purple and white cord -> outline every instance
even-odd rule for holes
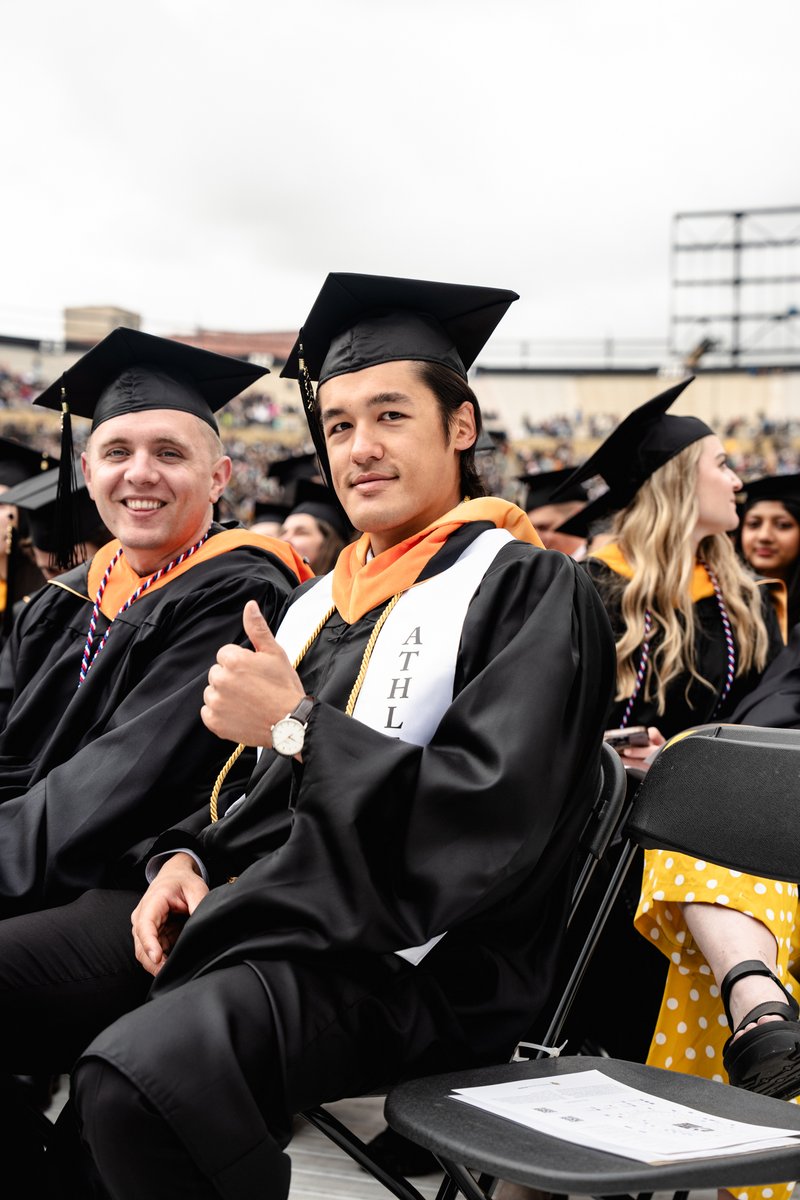
[[[649,640],[652,629],[652,619],[650,611],[646,610],[644,616],[644,636],[641,655],[632,692],[628,700],[619,728],[625,728],[628,724],[635,701],[643,682],[649,657]]]
[[[736,656],[734,636],[721,590],[715,575],[706,562],[700,562],[707,573],[713,587],[719,610],[726,644],[726,679],[710,718],[714,718],[730,692],[736,674]],[[652,629],[651,613],[647,609],[644,614],[645,626],[643,646],[633,690],[628,700],[619,728],[625,728],[631,716],[635,700],[639,693],[643,682],[649,657],[649,639]]]
[[[93,653],[92,648],[103,596],[113,569],[123,554],[122,547],[117,551],[105,571],[97,591],[82,659],[78,687],[83,683],[90,668],[104,647],[113,627],[113,621],[134,604],[149,588],[195,553],[205,542],[210,534],[210,530],[205,533],[201,539],[176,558],[144,580],[120,608],[104,633]]]
[[[714,573],[706,563],[702,562],[714,589],[718,605],[726,643],[726,662],[727,666],[725,683],[711,716],[713,718],[719,710],[730,692],[736,674],[736,658],[735,643],[732,629],[720,587]]]

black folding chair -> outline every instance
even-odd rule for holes
[[[800,1107],[716,1082],[614,1059],[577,1056],[542,1059],[403,1082],[389,1092],[384,1111],[392,1128],[436,1154],[446,1174],[438,1200],[461,1194],[469,1200],[487,1200],[499,1178],[553,1193],[604,1197],[668,1191],[686,1195],[690,1189],[788,1181],[800,1177],[800,1137],[793,1147],[652,1165],[551,1137],[453,1099],[451,1090],[523,1079],[541,1079],[592,1069],[658,1097],[741,1122],[800,1130]],[[800,881],[800,841],[795,834],[800,795],[800,730],[775,730],[744,726],[705,725],[678,736],[662,749],[637,791],[627,825],[628,851],[639,845],[688,853],[736,870],[786,881]],[[576,982],[572,975],[562,1001],[568,1005]]]
[[[630,810],[626,773],[618,754],[604,744],[601,753],[601,780],[596,799],[579,838],[582,861],[572,894],[568,918],[569,925],[578,912],[596,868],[625,824]],[[352,1158],[384,1187],[400,1200],[425,1200],[409,1180],[386,1169],[372,1154],[368,1145],[323,1105],[304,1111],[301,1116]],[[570,1007],[561,1003],[554,1014],[544,1038],[544,1045],[553,1045],[560,1032]],[[620,887],[630,858],[624,854],[613,875],[606,894],[609,898],[604,910],[607,914]],[[576,963],[570,981],[574,994],[588,959]],[[598,936],[603,920],[598,913],[592,926],[593,935]]]

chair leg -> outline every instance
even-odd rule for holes
[[[365,1143],[341,1122],[323,1107],[321,1106],[312,1109],[304,1110],[300,1115],[346,1153],[385,1188],[400,1200],[424,1200],[423,1196],[408,1180],[389,1171],[373,1159]]]
[[[454,1185],[463,1195],[468,1200],[489,1200],[488,1194],[478,1184],[468,1170],[459,1164],[442,1157],[440,1160],[448,1177],[445,1182]],[[444,1184],[437,1195],[437,1200],[444,1200],[445,1195],[449,1200],[456,1194],[452,1191],[443,1191]]]

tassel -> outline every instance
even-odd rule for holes
[[[75,471],[71,416],[66,396],[66,389],[62,384],[61,391],[62,408],[61,415],[61,444],[57,492],[54,536],[55,546],[52,557],[53,566],[60,571],[65,571],[76,565],[75,551],[78,533],[75,505],[77,486]]]
[[[330,469],[322,431],[319,422],[315,395],[312,382],[305,362],[302,341],[302,331],[300,331],[301,337],[298,343],[298,381],[302,403],[307,415],[307,422],[316,451],[320,476],[328,486],[332,486],[330,476]]]

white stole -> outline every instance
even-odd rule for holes
[[[402,595],[380,630],[352,716],[378,732],[418,746],[427,745],[452,701],[456,663],[463,625],[472,597],[500,549],[514,538],[506,529],[487,530],[474,539],[450,568],[412,587]],[[332,571],[290,605],[275,637],[292,662],[332,605]],[[444,932],[420,946],[395,952],[416,965],[441,938]]]

